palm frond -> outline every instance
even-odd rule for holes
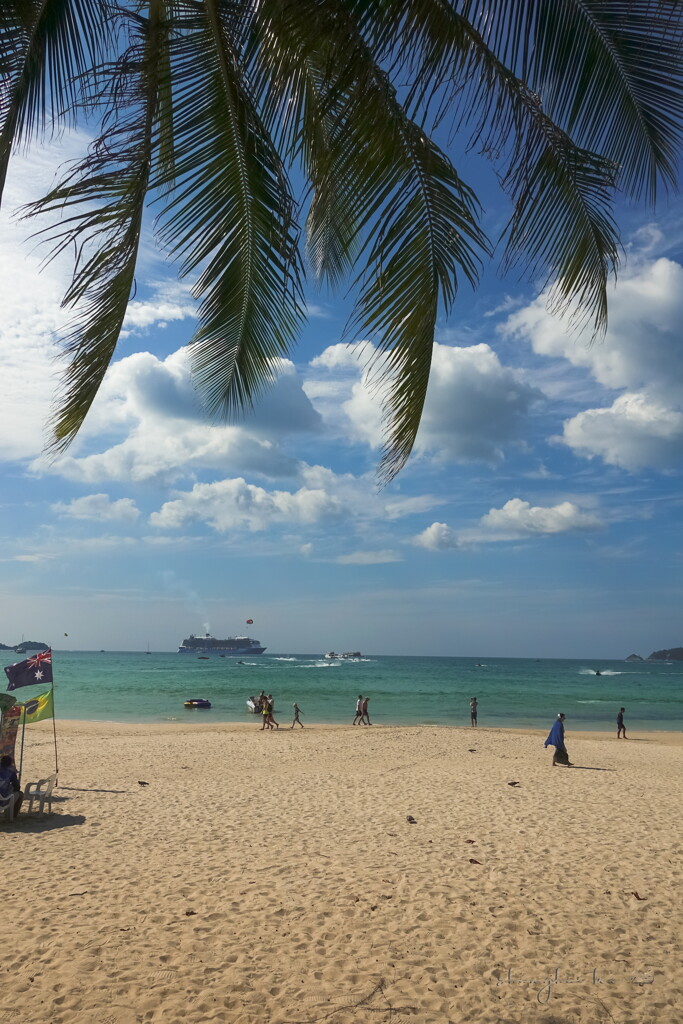
[[[592,319],[596,332],[607,325],[607,279],[617,271],[619,253],[616,227],[610,210],[619,169],[607,158],[580,147],[548,117],[540,98],[492,51],[489,42],[502,49],[504,57],[514,57],[532,27],[533,4],[519,4],[514,23],[502,26],[489,18],[482,26],[485,36],[446,0],[390,0],[384,8],[393,18],[384,31],[389,40],[400,29],[408,41],[399,58],[412,83],[406,104],[422,111],[437,103],[437,118],[447,109],[451,117],[460,116],[459,128],[470,126],[470,146],[476,147],[503,166],[502,184],[511,195],[515,210],[507,228],[503,267],[508,270],[514,263],[554,284],[552,292],[555,305],[572,304],[579,320]]]
[[[512,170],[507,181],[515,200],[515,209],[507,229],[506,266],[521,261],[535,273],[545,273],[551,284],[551,306],[560,312],[570,308],[579,323],[592,319],[594,333],[606,327],[608,314],[607,289],[609,278],[616,274],[619,261],[618,231],[612,215],[613,175],[615,170],[603,159],[592,153],[577,149],[564,134],[551,127],[545,119],[540,118],[534,147],[531,152],[527,151]]]
[[[334,282],[357,257],[366,264],[357,277],[358,297],[346,331],[367,331],[378,340],[379,357],[374,366],[377,387],[388,384],[385,411],[386,444],[380,472],[384,480],[391,479],[407,459],[415,439],[427,389],[437,313],[450,310],[461,274],[474,283],[479,270],[479,254],[488,245],[477,224],[478,204],[445,156],[405,113],[395,91],[351,14],[355,4],[336,0],[275,3],[264,0],[270,18],[264,35],[271,43],[265,66],[286,69],[277,84],[285,107],[293,100],[303,119],[299,135],[293,135],[313,190],[307,228],[313,268]],[[289,65],[284,56],[294,53],[297,63]],[[314,125],[305,120],[309,112]]]
[[[92,75],[111,38],[111,23],[107,15],[106,0],[3,0],[0,10],[0,177],[0,203],[4,188],[9,160],[13,149],[45,130],[46,125],[73,122],[77,106],[92,85]]]
[[[659,184],[677,189],[678,163],[683,135],[683,24],[679,0],[519,0],[492,0],[484,6],[465,0],[461,12],[470,18],[502,61],[539,96],[546,114],[582,148],[598,153],[617,168],[617,186],[628,194],[654,202]]]
[[[183,5],[171,49],[174,91],[176,185],[169,190],[160,219],[160,240],[173,259],[180,258],[182,275],[200,274],[192,291],[200,301],[199,326],[190,344],[194,375],[211,411],[222,414],[242,412],[274,377],[276,359],[289,352],[304,315],[294,206],[283,165],[246,87],[239,63],[231,4],[226,11],[220,0],[207,0],[203,5]]]
[[[254,95],[264,121],[278,148],[289,163],[300,164],[310,188],[304,200],[310,200],[306,224],[306,250],[309,264],[317,280],[336,286],[351,272],[360,244],[354,196],[358,193],[354,182],[335,173],[338,127],[342,120],[342,110],[347,98],[343,91],[334,87],[334,67],[339,57],[329,50],[338,40],[330,29],[332,24],[329,6],[308,0],[261,0],[246,53],[246,62],[254,87]]]
[[[106,76],[109,105],[102,134],[95,140],[85,158],[73,166],[65,179],[42,199],[28,207],[28,217],[53,212],[63,217],[58,227],[38,232],[38,237],[51,244],[50,260],[72,245],[77,253],[75,271],[62,305],[78,307],[70,327],[64,352],[70,359],[63,381],[64,397],[54,418],[53,451],[63,450],[76,435],[96,395],[114,352],[132,289],[151,165],[158,142],[154,127],[159,98],[159,69],[164,66],[162,51],[167,39],[161,0],[149,0],[149,19],[137,17],[131,30],[131,45],[115,65],[108,68]]]
[[[360,277],[360,292],[350,325],[379,339],[376,385],[390,385],[385,402],[385,447],[378,473],[387,482],[403,467],[412,449],[419,426],[428,386],[437,316],[442,309],[447,315],[453,305],[461,274],[473,285],[479,277],[479,253],[489,248],[478,224],[478,203],[472,191],[459,178],[451,163],[415,123],[405,118],[397,123],[403,147],[399,181],[371,229],[367,266]]]

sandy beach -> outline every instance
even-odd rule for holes
[[[142,1021],[251,1024],[384,1022],[510,1024],[672,1024],[683,1001],[681,963],[682,735],[636,733],[625,743],[610,735],[566,732],[574,769],[552,768],[543,733],[478,729],[316,726],[261,734],[256,724],[213,726],[205,720],[195,725],[142,726],[59,722],[60,783],[52,817],[21,816],[17,825],[0,824],[4,890],[1,1020],[30,1024],[131,1024]],[[48,721],[27,729],[24,783],[52,771],[52,725]]]

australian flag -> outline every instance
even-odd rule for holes
[[[37,653],[33,656],[21,662],[3,667],[9,681],[7,689],[11,691],[24,686],[49,684],[53,683],[51,649]]]

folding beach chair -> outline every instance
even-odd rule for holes
[[[6,796],[0,795],[0,813],[4,814],[5,819],[10,822],[14,820],[14,808],[17,795],[15,792],[11,792]]]
[[[35,783],[29,783],[26,787],[24,795],[24,802],[28,801],[27,813],[31,813],[34,801],[39,803],[38,809],[39,813],[44,813],[45,806],[46,802],[48,806],[48,813],[52,813],[51,803],[53,790],[57,783],[57,775],[53,774],[46,778],[39,780]]]

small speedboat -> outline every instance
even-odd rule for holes
[[[248,698],[246,702],[247,708],[250,713],[256,714],[260,713],[260,708],[252,698]]]
[[[184,703],[185,708],[192,709],[210,709],[212,706],[210,701],[205,698],[186,699]]]

